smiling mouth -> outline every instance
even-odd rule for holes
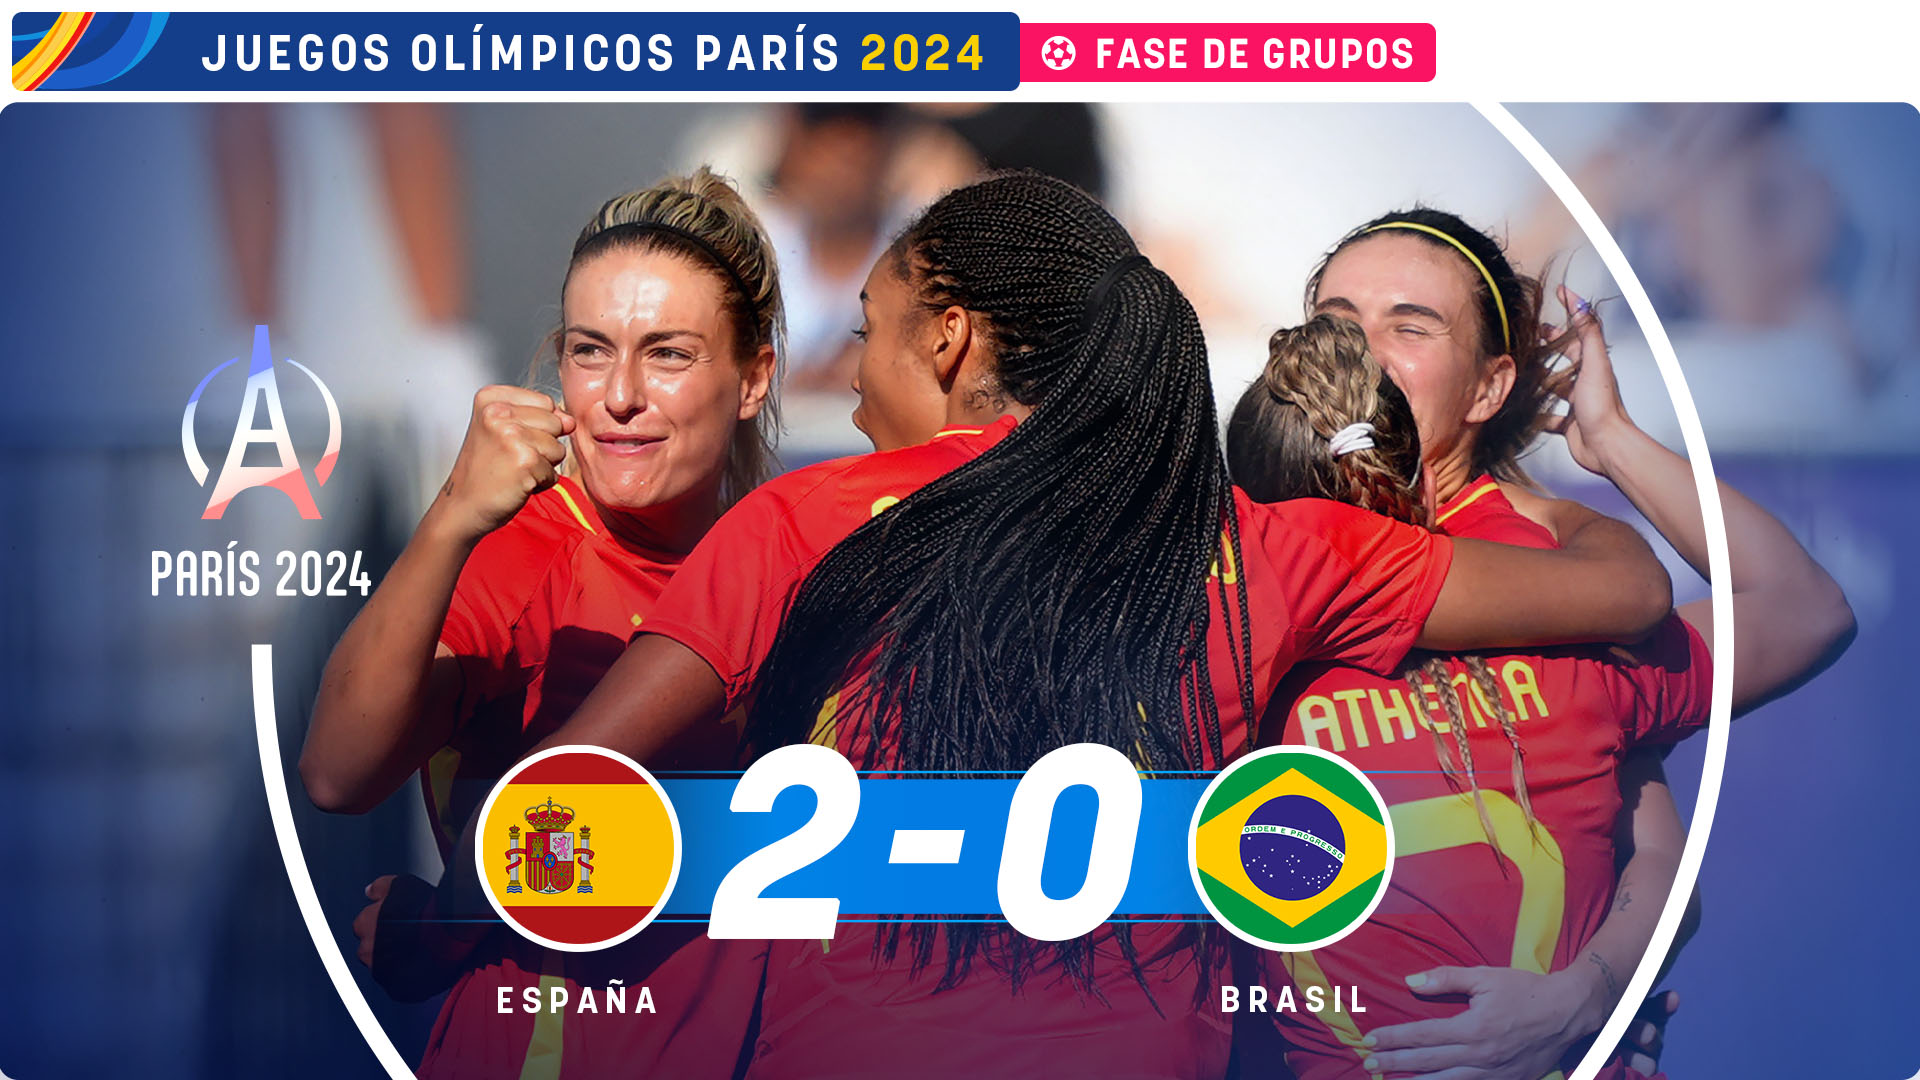
[[[637,455],[658,446],[664,442],[663,438],[615,433],[596,435],[593,440],[602,451],[617,455]]]

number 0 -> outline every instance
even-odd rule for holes
[[[1012,797],[998,878],[998,893],[1003,915],[1015,931],[1037,940],[1062,941],[1086,934],[1113,915],[1128,883],[1142,808],[1142,791],[1139,776],[1132,763],[1118,751],[1100,744],[1082,743],[1059,748],[1043,756],[1021,779]],[[1057,901],[1042,891],[1041,878],[1054,807],[1061,793],[1078,784],[1094,788],[1098,801],[1087,875],[1078,893]]]
[[[772,898],[761,895],[769,885],[823,858],[848,835],[856,819],[860,797],[859,780],[853,767],[840,752],[822,745],[800,744],[775,749],[750,767],[737,784],[729,807],[734,813],[770,811],[779,793],[794,785],[811,788],[819,798],[815,812],[798,830],[743,858],[723,879],[714,896],[708,934],[714,939],[825,939],[833,937],[840,903],[839,898]]]

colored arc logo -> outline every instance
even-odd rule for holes
[[[17,16],[15,29],[34,28],[15,35],[16,59],[11,68],[12,83],[17,91],[78,89],[103,85],[124,75],[149,54],[168,20],[167,12],[100,12],[22,13]]]
[[[293,501],[302,518],[313,520],[321,517],[292,446],[274,374],[274,363],[266,325],[257,325],[255,331],[245,395],[227,457],[203,515],[203,519],[220,519],[235,496],[250,487],[263,486],[283,491]],[[205,487],[210,470],[197,445],[194,422],[201,396],[213,378],[240,360],[237,356],[213,368],[195,388],[183,413],[182,442],[184,456],[197,484]],[[328,418],[328,436],[323,454],[313,473],[316,485],[324,486],[332,473],[341,444],[341,421],[336,401],[325,383],[311,370],[289,357],[284,361],[311,379],[325,404]],[[261,442],[276,448],[280,463],[266,466],[243,464],[247,446]],[[259,428],[254,427],[257,406],[264,402],[269,425]]]

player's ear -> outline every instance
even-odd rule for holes
[[[970,314],[964,307],[950,306],[933,315],[932,352],[933,372],[937,382],[950,389],[975,343],[974,332]]]
[[[1493,418],[1504,403],[1514,384],[1516,377],[1516,365],[1511,355],[1503,354],[1488,359],[1484,364],[1472,404],[1465,419],[1469,423],[1483,423]]]
[[[770,392],[776,364],[776,355],[772,346],[763,344],[759,348],[755,356],[742,370],[741,398],[738,419],[742,421],[750,420],[758,416]]]

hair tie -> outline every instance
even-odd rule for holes
[[[611,226],[589,239],[588,243],[610,233],[634,236],[650,233],[666,234],[682,241],[702,252],[729,280],[754,313],[758,314],[762,306],[743,277],[723,255],[708,241],[689,230],[663,222],[633,222]]]
[[[1372,226],[1362,231],[1361,235],[1388,228],[1413,230],[1439,238],[1459,251],[1478,271],[1488,286],[1496,305],[1501,325],[1503,350],[1511,352],[1511,335],[1507,312],[1501,294],[1487,266],[1461,241],[1445,231],[1424,224],[1407,221],[1391,221]]]
[[[1105,304],[1113,287],[1130,272],[1142,266],[1151,266],[1150,260],[1143,255],[1136,253],[1118,260],[1108,267],[1089,294],[1083,317],[1083,329],[1090,329],[1093,322]]]
[[[1333,434],[1328,441],[1330,453],[1335,458],[1360,450],[1374,449],[1375,443],[1371,437],[1376,431],[1375,425],[1365,422],[1357,422],[1346,426]]]

